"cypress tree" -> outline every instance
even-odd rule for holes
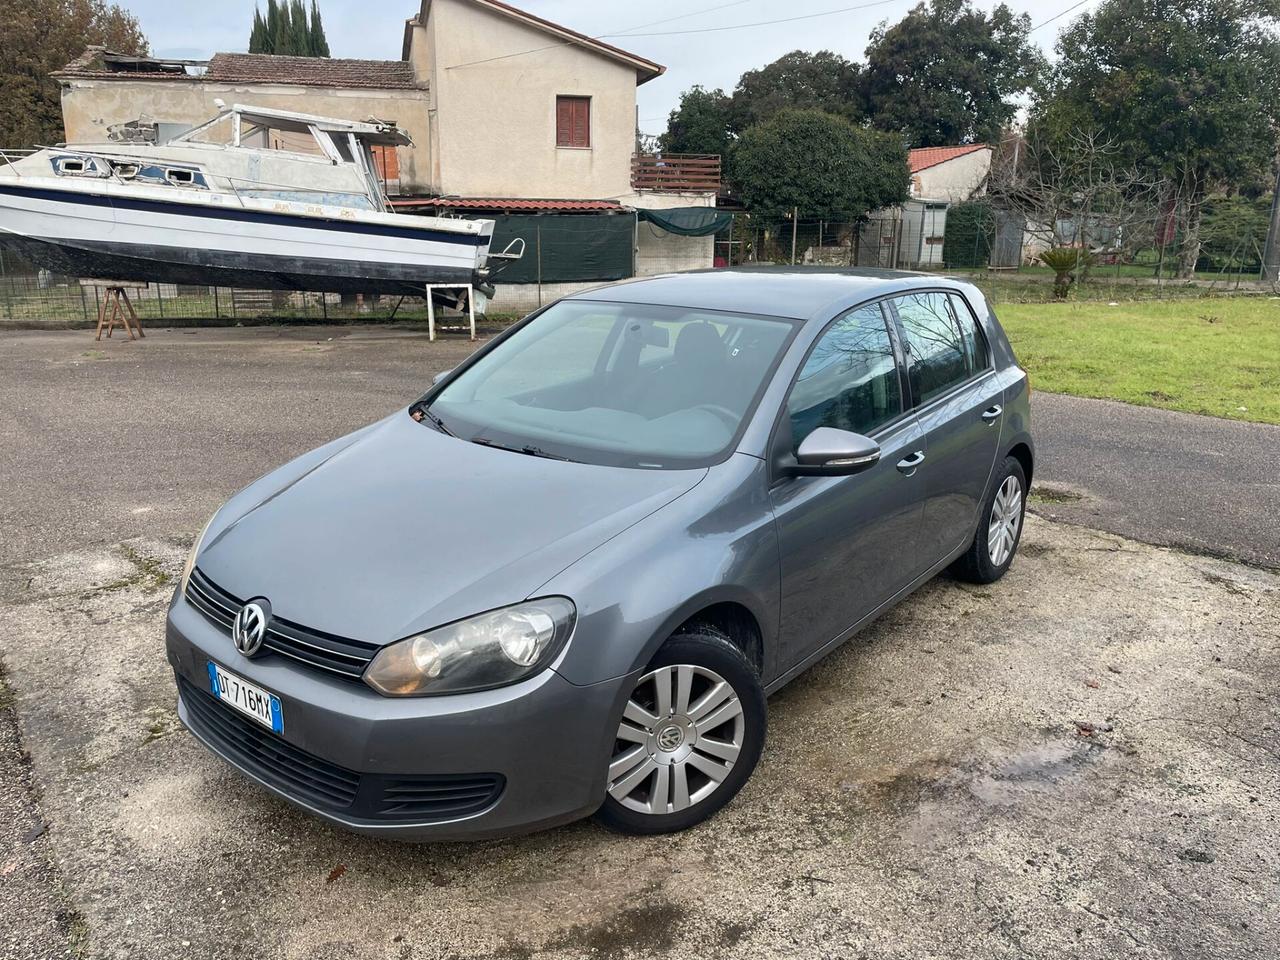
[[[248,53],[265,53],[265,43],[266,25],[259,8],[255,4],[255,9],[248,49]]]
[[[330,49],[325,35],[317,0],[312,0],[311,7],[310,34],[311,56],[327,58],[331,56]]]
[[[303,0],[291,0],[289,13],[291,42],[291,48],[288,53],[295,56],[310,56],[310,35],[306,10],[303,4]]]
[[[277,41],[280,31],[280,9],[276,0],[268,0],[267,14],[265,20],[265,26],[262,53],[272,54],[277,53]]]
[[[288,55],[292,53],[293,39],[289,5],[288,0],[282,0],[277,9],[277,23],[273,34],[274,38],[272,53],[276,55]]]

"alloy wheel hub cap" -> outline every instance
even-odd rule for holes
[[[608,773],[609,796],[628,809],[658,815],[681,811],[713,794],[735,765],[745,739],[745,720],[738,694],[723,677],[704,667],[684,664],[657,668],[640,679],[624,711]]]

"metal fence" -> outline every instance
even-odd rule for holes
[[[738,213],[732,229],[716,237],[716,261],[720,266],[758,263],[872,267],[963,273],[1001,297],[1036,300],[1050,297],[1054,273],[1037,258],[1050,244],[1014,213],[979,205],[912,200],[896,208],[878,211],[860,221],[844,222],[803,215],[773,218]],[[1077,279],[1080,286],[1137,298],[1167,295],[1178,287],[1214,293],[1258,290],[1262,285],[1260,256],[1246,244],[1247,237],[1213,236],[1207,230],[1199,267],[1193,281],[1174,281],[1178,237],[1169,237],[1162,248],[1116,242],[1099,251]]]

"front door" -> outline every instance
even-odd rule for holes
[[[889,300],[896,313],[908,358],[909,384],[928,448],[928,461],[922,472],[925,495],[922,542],[931,563],[937,563],[971,541],[1000,443],[1003,389],[992,365],[990,351],[973,314],[960,294],[938,292],[922,292]]]
[[[923,491],[918,463],[925,453],[922,432],[906,401],[902,370],[888,318],[879,303],[859,308],[833,321],[812,348],[789,395],[783,429],[789,432],[792,451],[817,427],[828,426],[871,436],[881,445],[881,459],[868,470],[846,477],[787,477],[776,482],[771,489],[780,545],[782,599],[779,668],[790,669],[878,608],[923,569],[917,545],[922,515]]]

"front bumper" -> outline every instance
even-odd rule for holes
[[[573,685],[551,669],[513,686],[483,692],[426,698],[386,698],[359,683],[329,676],[274,654],[251,660],[240,655],[229,638],[179,595],[171,606],[166,627],[167,654],[179,685],[178,717],[202,744],[278,796],[324,819],[357,832],[413,840],[475,839],[529,832],[574,820],[592,813],[604,799],[607,765],[619,716],[635,677],[625,677],[585,686]],[[211,660],[280,697],[285,723],[282,737],[254,726],[210,696],[207,665]],[[393,815],[382,798],[407,784],[430,791],[463,785],[465,796],[485,804],[483,808],[455,816],[447,803],[421,815],[403,813],[423,808],[400,804]],[[483,795],[483,783],[497,784],[491,794]]]

